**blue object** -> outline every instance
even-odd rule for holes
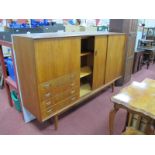
[[[19,28],[17,29],[22,28],[29,28],[30,26],[28,24],[24,23],[20,24],[15,21],[12,21],[14,22],[10,23],[9,27],[13,29],[14,28]]]
[[[12,28],[20,28],[20,24],[19,24],[15,21],[14,21],[9,25],[11,29]]]
[[[10,76],[12,80],[16,81],[14,69],[12,58],[9,58],[5,59],[5,61],[6,62],[9,75]]]
[[[42,21],[38,21],[34,19],[31,19],[31,27],[33,28],[41,26],[45,26],[49,25],[49,23],[47,19],[45,19]]]
[[[49,24],[48,20],[46,19],[44,19],[44,26],[48,26]]]
[[[75,19],[71,19],[67,21],[72,25],[75,25],[76,24],[76,20]]]

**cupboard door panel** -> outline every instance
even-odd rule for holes
[[[95,89],[103,85],[104,85],[105,71],[106,58],[107,42],[107,36],[98,36],[96,37],[95,38],[95,44],[94,59],[93,75],[93,89]]]
[[[79,79],[80,75],[80,38],[76,37],[74,38],[56,38],[52,39],[36,40],[35,43],[35,48],[36,52],[35,53],[36,57],[36,61],[38,81],[40,83],[46,82],[65,75],[68,74],[75,73],[76,71],[76,75]]]
[[[106,83],[110,82],[119,77],[122,76],[123,72],[124,64],[125,48],[125,46],[126,36],[124,35],[113,35],[108,37],[108,44],[107,55],[106,68],[105,83]]]

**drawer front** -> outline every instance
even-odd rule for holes
[[[60,93],[58,93],[52,97],[53,102],[56,103],[60,102],[61,101],[74,95],[79,93],[79,89],[75,88],[76,89],[71,89],[64,91]]]
[[[40,93],[40,97],[41,101],[42,101],[46,100],[51,99],[52,95],[52,93],[50,91],[46,93]]]
[[[51,107],[59,104],[64,101],[69,99],[74,101],[74,96],[79,96],[79,90],[70,90],[68,91],[67,91],[58,95],[56,95],[53,97],[47,100],[42,101],[41,104],[41,108],[45,109],[47,107]]]
[[[79,75],[76,73],[70,73],[72,74],[65,75],[52,80],[52,81],[53,86],[64,85],[62,84],[70,83],[72,81],[79,79]]]
[[[61,85],[53,86],[51,89],[52,93],[55,94],[65,91],[69,89],[71,89],[79,86],[79,82],[77,81],[72,81],[72,82]]]
[[[68,106],[73,103],[77,100],[78,100],[79,96],[79,92],[78,94],[73,95],[70,97],[62,101],[58,102],[58,103],[53,105],[52,103],[52,99],[51,101],[51,105],[49,102],[49,105],[45,105],[44,103],[44,106],[42,102],[42,109],[41,107],[42,111],[41,109],[42,113],[42,119],[46,119],[46,117],[48,117],[53,114],[59,111],[67,106]]]
[[[42,101],[41,104],[41,109],[45,109],[49,107],[51,107],[55,105],[53,101],[51,100],[53,99],[48,99],[50,100]]]
[[[49,99],[52,97],[51,89],[52,85],[51,87],[51,82],[45,82],[47,83],[43,83],[38,86],[39,92],[39,96],[41,101]]]
[[[47,109],[43,111],[42,112],[42,119],[45,119],[56,112],[56,107],[52,107],[52,108]]]
[[[52,80],[41,84],[38,86],[40,102],[41,103],[40,105],[41,109],[42,119],[45,119],[51,115],[59,111],[69,105],[78,100],[80,91],[79,89],[80,85],[79,75],[75,73],[72,73]]]
[[[39,87],[39,96],[41,101],[43,101],[54,97],[58,95],[62,95],[60,94],[64,95],[68,93],[68,95],[69,95],[75,91],[77,91],[78,89],[79,92],[79,83],[78,81],[75,81],[71,82],[71,83],[55,87],[54,88],[51,83],[50,85],[51,86],[46,89],[44,87],[40,86]],[[77,90],[75,90],[76,88]]]
[[[75,85],[76,86],[64,86],[57,88],[51,88],[51,90],[45,92],[44,90],[43,92],[41,88],[39,92],[40,100],[42,101],[47,100],[52,98],[54,99],[55,97],[56,101],[58,97],[59,99],[60,100],[70,96],[71,95],[77,92],[79,92],[79,86]]]
[[[46,82],[39,85],[39,88],[41,92],[45,93],[50,91],[51,87],[51,83],[52,84],[49,80],[49,82]]]

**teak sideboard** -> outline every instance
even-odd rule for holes
[[[67,33],[33,34],[15,35],[12,37],[13,41],[13,45],[19,85],[21,93],[21,97],[25,108],[33,114],[38,120],[42,122],[54,116],[55,120],[55,126],[57,129],[57,115],[83,100],[91,96],[105,87],[112,84],[122,76],[124,65],[124,53],[125,49],[126,35],[122,33],[109,33],[111,32],[103,33],[99,32],[93,33],[81,32],[83,33]]]

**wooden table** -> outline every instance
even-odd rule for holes
[[[113,131],[115,115],[120,108],[126,109],[127,111],[131,113],[138,114],[148,120],[148,123],[150,123],[155,120],[155,80],[150,79],[146,79],[140,83],[138,82],[132,82],[132,84],[127,87],[123,88],[120,92],[111,98],[111,100],[114,104],[114,106],[112,110],[109,115],[109,128],[110,134],[113,134]],[[149,134],[150,129],[148,124],[148,128],[147,130]]]

